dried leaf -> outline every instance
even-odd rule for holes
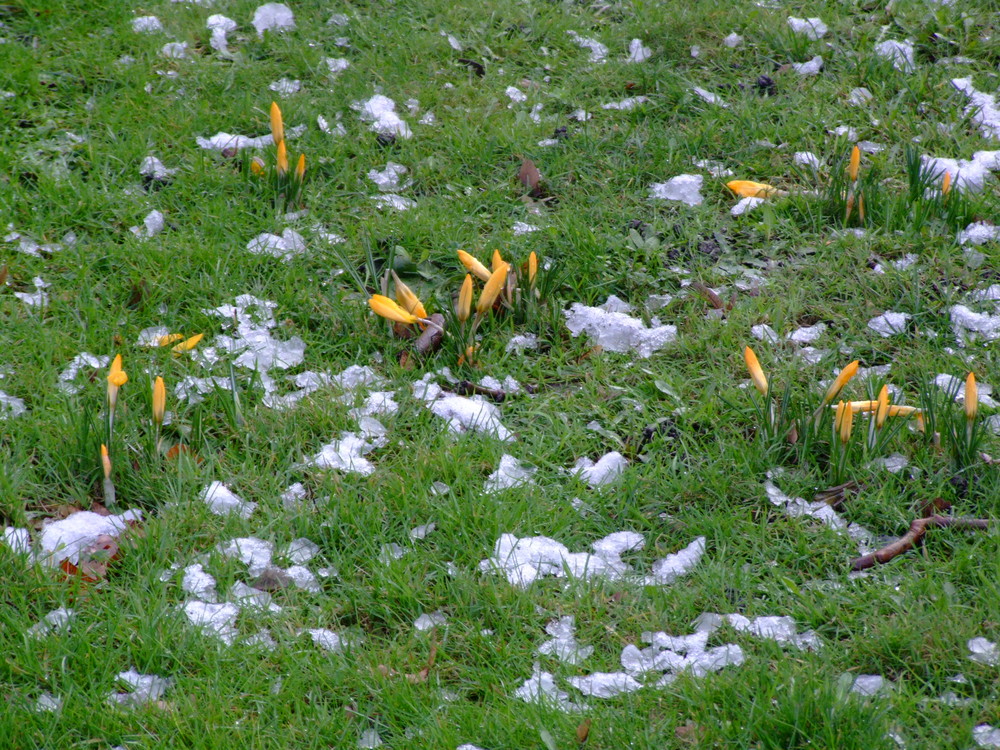
[[[519,181],[527,189],[529,194],[534,198],[538,198],[542,197],[541,182],[542,178],[540,172],[531,159],[524,159],[520,168],[518,176]]]
[[[592,722],[591,718],[587,718],[578,725],[576,732],[576,738],[578,743],[582,744],[586,742],[588,738]]]
[[[279,568],[271,566],[265,569],[250,585],[254,588],[263,591],[272,592],[287,588],[291,586],[293,582],[289,575]]]
[[[5,263],[3,266],[0,266],[0,287],[4,286],[8,277],[9,273],[8,267]]]
[[[181,455],[193,460],[200,465],[205,460],[203,459],[186,445],[178,443],[170,447],[166,452],[165,457],[170,460],[177,460]]]

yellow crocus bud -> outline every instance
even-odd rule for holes
[[[496,271],[504,262],[501,255],[497,249],[493,251],[491,263],[493,271]]]
[[[270,109],[270,121],[273,140],[276,145],[284,142],[284,134],[282,113],[276,102],[272,102]]]
[[[844,387],[857,373],[859,366],[859,361],[855,360],[843,368],[828,389],[823,400],[824,405],[830,403],[840,392]]]
[[[476,277],[485,282],[489,280],[492,274],[490,270],[486,268],[483,264],[468,253],[460,249],[457,253],[460,261],[465,268]]]
[[[102,468],[105,480],[110,479],[111,471],[112,467],[107,447],[102,443],[100,447]]]
[[[205,334],[196,334],[173,347],[173,352],[178,355],[179,355],[194,348],[201,340]]]
[[[418,318],[425,319],[428,317],[427,313],[419,298],[412,291],[408,286],[399,279],[395,272],[391,272],[395,283],[396,300],[401,307]]]
[[[250,170],[253,175],[259,177],[264,175],[266,170],[264,160],[258,156],[254,156],[250,163]]]
[[[154,381],[152,401],[152,408],[153,420],[156,425],[161,425],[163,421],[165,413],[166,394],[165,385],[162,377],[158,376]]]
[[[277,152],[277,157],[276,170],[279,176],[283,176],[287,174],[289,167],[289,165],[285,143],[283,140],[278,143]]]
[[[418,322],[417,317],[411,313],[406,311],[391,299],[382,295],[373,295],[369,300],[369,306],[376,314],[384,318],[407,325],[413,324]]]
[[[533,250],[529,255],[528,262],[528,277],[529,285],[533,287],[536,278],[538,267],[538,259],[536,254]]]
[[[492,308],[494,303],[502,290],[503,286],[506,281],[507,275],[509,268],[509,264],[503,262],[498,269],[494,271],[486,283],[477,303],[476,309],[477,313],[481,314]]]
[[[887,386],[883,385],[878,395],[876,411],[876,428],[881,429],[884,424],[885,420],[888,415],[889,405],[889,396]]]
[[[846,445],[849,441],[853,426],[853,410],[849,408],[842,402],[840,403],[844,405],[843,414],[839,424],[838,433],[841,443]],[[840,411],[839,406],[837,411]]]
[[[122,356],[117,354],[111,364],[107,378],[110,385],[118,387],[122,386],[127,382],[128,378],[122,367]]]
[[[727,183],[727,187],[737,195],[744,198],[753,197],[764,198],[779,194],[778,190],[769,184],[756,182],[745,180],[734,180]]]
[[[951,189],[952,184],[952,180],[951,175],[949,171],[945,171],[942,181],[942,186],[941,191],[943,196],[947,196]]]
[[[163,336],[158,339],[158,346],[163,347],[168,346],[184,339],[183,334],[178,333],[174,333]]]
[[[473,282],[471,274],[466,275],[459,294],[457,316],[459,321],[464,322],[469,318],[471,310],[471,305],[473,293]]]
[[[842,399],[834,408],[836,409],[833,427],[835,434],[839,432],[845,416],[851,407],[849,402],[844,402]]]
[[[856,144],[853,148],[850,156],[848,174],[851,181],[856,182],[858,178],[860,166],[860,149]]]
[[[975,419],[978,407],[978,388],[974,374],[970,371],[965,382],[964,401],[964,407],[967,420],[971,422]]]
[[[306,159],[304,153],[300,155],[297,164],[295,172],[295,176],[296,180],[300,183],[304,181],[304,177],[306,166]]]
[[[760,365],[757,357],[754,351],[749,346],[745,346],[744,355],[745,362],[754,385],[761,394],[767,396],[769,387],[767,379]]]

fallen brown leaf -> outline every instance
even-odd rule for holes
[[[540,198],[544,195],[541,186],[542,177],[540,172],[532,160],[527,158],[523,160],[518,175],[519,182],[528,190],[528,194],[535,198]]]
[[[579,724],[576,730],[576,738],[578,743],[582,744],[586,742],[588,738],[592,722],[591,718],[587,718]]]

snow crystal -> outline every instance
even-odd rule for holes
[[[605,110],[612,110],[627,111],[633,109],[639,105],[648,101],[648,97],[644,96],[639,96],[635,97],[631,97],[615,102],[611,102],[601,105],[601,108]]]
[[[61,607],[46,614],[41,621],[31,627],[27,631],[27,635],[38,638],[49,634],[55,631],[67,632],[71,621],[76,615],[75,610]]]
[[[960,231],[957,237],[958,243],[963,245],[970,244],[978,246],[989,242],[1000,241],[1000,226],[996,226],[983,222],[975,222],[968,225],[964,230]]]
[[[631,40],[629,44],[629,51],[625,62],[632,63],[640,63],[645,61],[650,58],[652,54],[652,50],[644,45],[641,39],[636,38]]]
[[[679,201],[691,206],[700,205],[703,199],[700,192],[704,179],[702,175],[683,174],[674,177],[663,183],[653,183],[650,188],[650,199],[674,200]]]
[[[206,602],[217,602],[216,582],[213,576],[204,571],[202,563],[189,565],[184,569],[182,583],[182,590],[196,598]]]
[[[649,329],[641,320],[622,313],[607,312],[598,307],[590,307],[575,302],[569,309],[563,311],[569,331],[574,337],[586,332],[592,344],[612,352],[624,352],[635,351],[641,358],[647,358],[663,346],[676,340],[677,332],[676,326],[666,324]]]
[[[444,626],[447,622],[446,616],[440,610],[429,614],[422,614],[414,621],[414,628],[419,631],[426,631],[438,626]]]
[[[761,616],[751,619],[739,614],[720,615],[712,613],[703,613],[696,621],[696,630],[710,634],[726,623],[739,632],[747,633],[758,638],[771,640],[803,650],[818,650],[821,644],[819,637],[812,629],[798,634],[795,621],[790,616]]]
[[[27,305],[33,307],[46,307],[49,302],[49,294],[44,290],[52,285],[37,276],[32,279],[35,286],[35,292],[28,293],[24,292],[14,292],[14,296],[19,299]]]
[[[268,89],[275,92],[282,97],[287,96],[301,91],[301,81],[296,79],[282,78],[268,85]]]
[[[142,521],[142,513],[138,510],[128,510],[121,514],[105,516],[89,511],[78,511],[61,520],[46,524],[41,530],[40,543],[43,560],[55,565],[65,560],[77,565],[82,551],[95,543],[100,536],[105,535],[117,538],[128,526],[128,522]]]
[[[163,56],[169,59],[187,59],[189,56],[187,50],[187,42],[171,42],[163,45],[160,51]]]
[[[139,171],[140,175],[158,181],[166,181],[179,170],[175,169],[169,169],[157,158],[151,155],[145,157],[141,163]]]
[[[608,48],[597,40],[591,38],[583,37],[574,31],[567,31],[567,34],[579,47],[590,50],[589,62],[594,63],[604,63],[608,54]]]
[[[512,103],[521,103],[527,100],[527,95],[522,92],[521,90],[514,86],[509,86],[505,89],[505,93],[511,101]]]
[[[145,16],[137,17],[132,20],[132,31],[139,33],[153,33],[163,31],[163,26],[159,19],[155,16]]]
[[[375,470],[375,465],[363,457],[379,446],[378,441],[372,442],[365,437],[355,432],[342,432],[339,438],[323,446],[317,454],[307,461],[305,465],[314,466],[321,469],[328,469],[359,474],[365,476],[372,474]]]
[[[1000,748],[1000,729],[991,726],[987,724],[984,724],[975,726],[972,732],[973,738],[976,743],[979,747],[990,748]]]
[[[848,103],[854,106],[865,106],[873,100],[873,94],[866,88],[862,87],[858,87],[851,90],[848,100]],[[856,133],[853,137],[849,137],[849,140],[856,140]]]
[[[798,344],[811,344],[823,335],[826,329],[826,325],[822,321],[811,326],[801,327],[785,336],[788,340]]]
[[[108,695],[108,702],[124,707],[136,708],[159,700],[171,686],[174,681],[170,678],[165,678],[155,675],[142,674],[133,669],[117,674],[117,679],[130,687],[132,692],[113,692]]]
[[[269,255],[287,262],[292,258],[305,252],[306,247],[304,238],[297,232],[291,229],[285,229],[281,236],[269,233],[262,233],[250,241],[246,247],[247,251],[256,255]]]
[[[795,152],[793,156],[793,160],[795,164],[817,170],[821,169],[823,164],[820,158],[815,154],[811,152]]]
[[[857,675],[849,691],[863,696],[868,697],[874,696],[888,689],[891,685],[880,675]]]
[[[793,69],[801,76],[811,76],[818,75],[822,68],[824,63],[822,56],[816,56],[804,63],[792,63]]]
[[[880,315],[875,317],[868,321],[867,327],[881,336],[887,338],[897,334],[905,333],[907,328],[907,323],[912,317],[910,314],[888,311]]]
[[[981,132],[985,138],[1000,138],[1000,108],[998,108],[995,96],[978,91],[974,86],[970,78],[957,78],[952,80],[952,85],[970,100],[964,109],[964,113],[972,119],[980,128]]]
[[[534,350],[538,348],[538,340],[536,334],[518,334],[511,337],[505,348],[506,353],[515,353],[520,354],[527,350]]]
[[[10,395],[0,390],[0,420],[4,420],[21,416],[28,410],[24,400]]]
[[[245,519],[250,517],[257,505],[256,503],[244,501],[232,492],[221,482],[215,480],[201,492],[201,499],[208,504],[211,512],[217,515],[228,515],[234,513]]]
[[[264,32],[269,30],[280,31],[296,28],[292,10],[286,5],[279,3],[268,3],[258,7],[255,11],[252,23],[257,31],[259,37],[263,38]]]
[[[517,220],[512,226],[513,236],[519,236],[540,230],[540,228]]]
[[[700,87],[694,87],[690,90],[707,103],[719,106],[723,108],[728,108],[728,106],[721,97]]]
[[[206,28],[211,31],[210,45],[214,50],[224,53],[228,52],[228,43],[227,34],[237,28],[237,23],[232,19],[220,14],[214,14],[209,16],[206,22]]]
[[[23,554],[29,553],[31,549],[31,540],[30,533],[27,529],[12,527],[4,527],[2,540],[14,553]]]
[[[537,650],[539,654],[552,656],[565,663],[572,665],[579,665],[593,654],[594,646],[583,646],[578,643],[575,637],[575,618],[571,616],[565,616],[547,623],[545,630],[553,638],[539,645]]]
[[[828,28],[824,22],[818,17],[814,17],[803,19],[792,17],[787,17],[787,23],[793,33],[805,35],[809,39],[815,41],[823,37],[827,33]]]
[[[347,69],[350,65],[350,61],[345,58],[328,58],[323,58],[321,62],[327,66],[328,71],[332,76],[340,73]]]
[[[260,576],[270,566],[274,551],[274,545],[270,542],[254,537],[244,537],[233,539],[218,545],[215,550],[223,556],[236,558],[247,566],[249,576],[254,577]]]
[[[405,166],[389,161],[381,172],[375,169],[371,169],[367,174],[368,178],[375,183],[376,187],[382,192],[396,192],[409,186],[409,182],[404,183],[400,180],[408,171]]]
[[[238,633],[235,627],[235,622],[241,609],[234,603],[221,603],[217,604],[194,600],[183,604],[183,611],[190,624],[201,629],[207,633],[216,636],[226,644],[231,645],[235,640]]]
[[[628,465],[628,461],[617,450],[603,455],[596,463],[585,457],[580,458],[576,463],[571,473],[576,475],[593,487],[598,487],[613,482],[625,469]]]
[[[749,212],[758,206],[764,203],[766,199],[759,197],[746,197],[738,201],[730,210],[731,215],[735,216],[739,216]]]
[[[537,469],[521,464],[515,457],[503,453],[497,470],[490,474],[484,486],[484,493],[492,494],[513,488],[534,484],[532,477]]]
[[[319,553],[320,548],[317,544],[306,538],[297,538],[290,543],[283,554],[290,559],[295,564],[302,564],[309,561]]]
[[[914,48],[912,42],[908,40],[902,42],[895,40],[886,40],[874,46],[875,54],[891,61],[895,69],[906,73],[911,73],[915,71],[916,67],[914,59]]]

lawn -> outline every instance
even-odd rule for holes
[[[999,15],[988,0],[868,2],[446,2],[442,0],[267,4],[230,0],[136,4],[38,1],[0,7],[0,332],[0,570],[0,746],[7,748],[689,748],[1000,748],[1000,404],[994,400],[1000,333],[1000,202]],[[869,558],[914,528],[919,539]]]

